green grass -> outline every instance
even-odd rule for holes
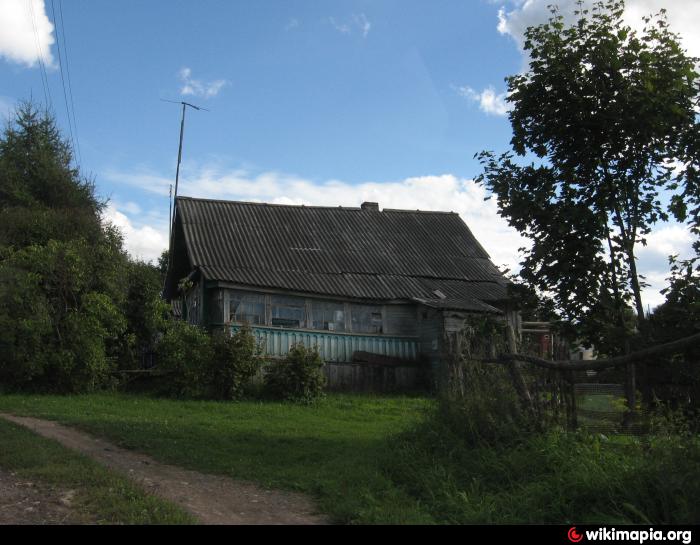
[[[39,436],[18,425],[0,419],[0,468],[14,472],[19,479],[35,481],[47,486],[75,490],[73,506],[80,518],[100,523],[121,524],[179,524],[194,523],[194,519],[176,506],[143,492],[126,479],[88,459],[63,447],[56,442]]]
[[[388,468],[392,480],[420,502],[429,514],[442,522],[456,524],[482,523],[629,524],[700,524],[700,438],[696,436],[652,436],[641,438],[626,436],[607,437],[600,435],[554,431],[541,434],[527,433],[514,437],[508,445],[483,446],[465,443],[466,434],[454,432],[459,423],[449,423],[437,412],[428,421],[393,440],[394,463]]]
[[[385,471],[386,461],[392,457],[387,439],[417,424],[433,401],[419,397],[352,395],[331,395],[309,406],[286,403],[245,401],[233,403],[197,401],[180,401],[119,394],[96,394],[80,396],[32,396],[10,395],[0,396],[0,411],[52,419],[109,439],[124,447],[144,452],[161,461],[200,471],[252,481],[268,487],[295,490],[312,495],[321,510],[339,523],[430,523],[436,520],[413,498],[391,480]]]
[[[69,397],[0,395],[0,411],[43,417],[72,425],[163,461],[191,469],[252,481],[268,487],[301,491],[313,497],[320,509],[338,523],[564,523],[651,524],[700,522],[700,438],[678,436],[638,438],[557,432],[517,436],[507,445],[493,446],[467,441],[469,425],[440,417],[433,399],[405,396],[331,395],[313,405],[246,401],[236,403],[168,400],[121,394],[100,394]],[[80,469],[60,473],[62,478],[73,479]],[[480,422],[471,415],[469,422]]]

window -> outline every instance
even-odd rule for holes
[[[322,330],[345,332],[345,315],[343,303],[326,302],[318,301],[312,301],[312,328]]]
[[[271,298],[271,325],[283,327],[303,327],[306,321],[305,302],[303,298],[284,296],[279,296],[273,295]]]
[[[265,295],[234,291],[229,291],[229,321],[241,323],[245,322],[251,325],[265,325]]]
[[[383,332],[383,327],[381,307],[377,306],[359,305],[352,305],[351,309],[352,321],[352,329],[353,333],[372,333],[377,334]]]

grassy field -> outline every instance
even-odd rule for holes
[[[313,405],[247,401],[235,403],[169,400],[118,394],[101,394],[69,397],[0,395],[0,411],[47,418],[77,427],[163,461],[191,469],[253,481],[264,486],[305,492],[315,499],[320,509],[338,523],[562,523],[651,524],[700,522],[700,440],[697,436],[609,437],[594,434],[557,432],[523,435],[504,445],[469,444],[467,432],[459,432],[435,411],[436,401],[422,397],[331,395]],[[82,470],[60,472],[61,477],[71,479]],[[19,449],[13,463],[24,463]],[[8,462],[0,457],[0,468]]]
[[[101,523],[147,524],[170,524],[193,523],[193,518],[177,507],[141,491],[126,479],[88,459],[61,446],[54,441],[43,438],[15,424],[0,420],[0,468],[10,471],[19,479],[42,483],[50,488],[73,489],[76,493],[72,506],[79,515],[90,521]]]
[[[193,401],[178,401],[117,394],[99,394],[80,396],[0,396],[0,411],[52,419],[107,438],[124,447],[144,452],[162,461],[201,471],[253,481],[265,486],[306,492],[314,498],[322,511],[340,523],[409,523],[432,522],[436,520],[421,508],[419,503],[388,478],[382,466],[391,458],[387,438],[415,425],[432,401],[418,397],[382,397],[351,395],[332,395],[311,406],[282,403],[245,401],[236,403]]]

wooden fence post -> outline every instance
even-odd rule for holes
[[[508,369],[516,391],[519,397],[524,410],[532,416],[536,416],[536,409],[529,391],[521,373],[518,362],[514,360],[509,360],[506,363]],[[511,324],[507,324],[506,329],[506,334],[509,352],[512,354],[517,354],[517,344],[514,330]]]

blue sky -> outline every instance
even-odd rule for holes
[[[39,58],[44,59],[53,110],[67,135],[69,131],[57,49],[66,39],[70,77],[82,171],[95,177],[99,193],[112,199],[107,216],[124,230],[127,244],[133,255],[152,260],[167,243],[168,186],[174,179],[180,117],[179,106],[159,100],[186,100],[211,111],[187,111],[181,195],[275,202],[357,206],[364,200],[378,200],[381,207],[450,210],[459,212],[499,265],[515,266],[522,241],[496,214],[495,205],[471,179],[480,172],[473,154],[483,149],[506,150],[511,135],[503,101],[504,78],[525,66],[519,45],[523,28],[544,18],[546,1],[439,0],[233,1],[126,1],[0,0],[0,53],[0,111],[8,111],[18,99],[45,100]],[[648,272],[660,283],[667,251],[687,251],[690,239],[680,226],[667,226],[656,231],[652,249],[641,252]],[[700,20],[699,2],[678,0],[676,19],[686,33],[690,50],[696,47],[693,29]],[[635,17],[662,4],[658,0],[628,2]],[[657,289],[647,297],[652,304],[661,300]]]

